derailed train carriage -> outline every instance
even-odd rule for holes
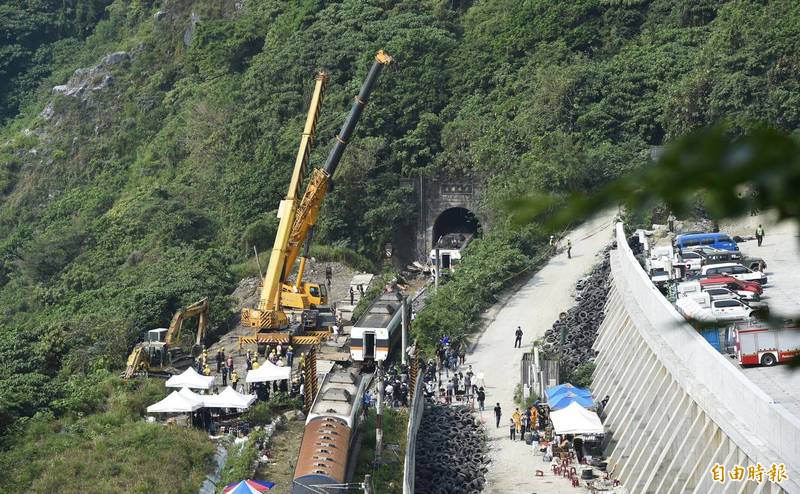
[[[354,368],[345,369],[337,366],[325,376],[308,415],[295,471],[292,494],[317,494],[321,492],[329,492],[324,488],[343,484],[346,479],[347,467],[352,443],[355,438],[364,393],[371,376],[367,374],[361,374]]]
[[[381,294],[369,307],[352,328],[351,333],[351,348],[350,352],[352,360],[358,362],[381,361],[387,359],[391,347],[400,336],[400,328],[402,321],[402,294],[398,291],[392,291]]]

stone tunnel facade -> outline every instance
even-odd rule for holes
[[[444,231],[453,224],[442,225],[446,222],[458,222],[459,218],[469,216],[473,221],[477,219],[478,227],[484,230],[488,227],[488,219],[479,212],[480,186],[468,178],[458,177],[439,176],[434,178],[426,177],[416,177],[414,185],[418,202],[417,207],[418,212],[416,230],[415,253],[416,258],[422,262],[426,261],[438,234],[450,232]]]

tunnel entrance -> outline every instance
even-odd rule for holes
[[[480,225],[478,219],[472,212],[465,208],[459,207],[454,207],[444,210],[437,218],[433,226],[432,245],[435,248],[440,241],[449,234],[471,234],[475,236],[479,235]]]

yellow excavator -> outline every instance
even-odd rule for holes
[[[137,344],[129,356],[126,369],[122,377],[127,379],[140,374],[164,377],[168,377],[188,368],[192,363],[195,357],[199,355],[208,325],[208,316],[209,306],[207,297],[186,307],[179,309],[174,315],[168,328],[159,328],[148,331],[146,341]],[[180,337],[184,321],[195,316],[198,317],[198,325],[191,353],[187,354],[180,346]]]
[[[329,189],[333,175],[382,69],[393,62],[393,58],[381,50],[376,53],[374,62],[355,99],[350,111],[322,168],[316,168],[312,171],[304,193],[300,197],[300,188],[306,177],[307,166],[328,76],[324,71],[317,74],[310,106],[286,197],[280,203],[277,216],[280,220],[266,273],[263,279],[260,298],[257,308],[242,308],[241,325],[257,328],[253,339],[248,337],[246,343],[261,343],[284,342],[289,340],[290,314],[300,314],[302,328],[319,328],[333,323],[334,317],[327,305],[328,301],[325,285],[303,282],[310,233],[317,220],[322,203]],[[295,282],[290,284],[287,280],[299,256],[300,262]],[[305,242],[306,252],[301,253]]]

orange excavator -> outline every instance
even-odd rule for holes
[[[305,180],[311,147],[313,143],[317,122],[328,77],[325,72],[318,73],[306,121],[287,194],[280,203],[277,216],[280,220],[266,273],[263,279],[260,299],[257,307],[242,309],[241,320],[242,325],[256,328],[254,338],[245,337],[239,340],[244,343],[261,343],[288,342],[290,335],[290,317],[297,315],[301,320],[301,327],[306,329],[323,327],[334,322],[333,314],[327,306],[328,301],[325,285],[303,282],[306,256],[302,251],[315,224],[336,169],[382,69],[393,62],[393,58],[381,50],[377,52],[374,62],[354,101],[351,110],[340,131],[323,167],[312,170],[304,192],[300,196],[300,187]],[[300,262],[295,283],[287,282],[298,258]]]

